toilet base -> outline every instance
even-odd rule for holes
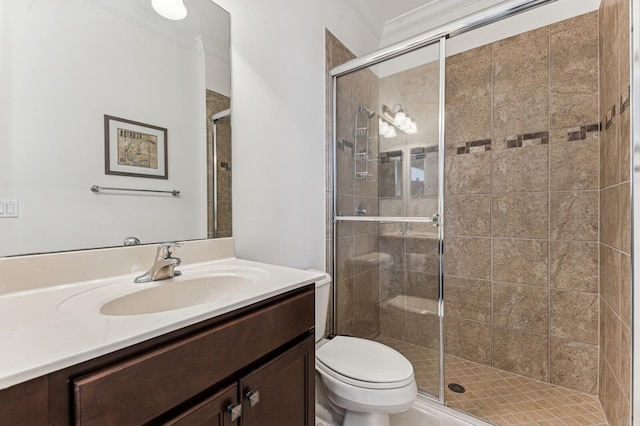
[[[377,413],[363,413],[351,411],[346,411],[344,419],[343,426],[390,426],[390,421],[389,414]]]

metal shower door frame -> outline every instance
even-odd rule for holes
[[[558,0],[513,0],[484,10],[363,56],[351,60],[330,70],[332,85],[332,231],[333,254],[332,271],[334,279],[332,299],[333,311],[332,332],[336,331],[337,312],[336,307],[337,285],[335,284],[337,269],[336,265],[337,253],[337,224],[342,221],[363,221],[415,223],[434,222],[432,217],[402,217],[340,216],[337,212],[337,121],[336,113],[337,101],[337,78],[344,75],[375,65],[427,46],[439,43],[440,72],[439,77],[439,115],[438,126],[439,130],[438,145],[439,149],[438,170],[438,217],[440,221],[438,232],[438,268],[439,297],[438,304],[439,330],[439,389],[437,398],[423,392],[419,392],[424,396],[445,404],[444,391],[444,336],[444,284],[443,275],[444,255],[443,250],[444,244],[442,220],[444,216],[444,141],[445,119],[445,99],[446,39],[490,24],[546,4],[552,3]],[[636,64],[635,68],[638,72],[640,83],[640,65]],[[636,151],[640,157],[640,139]],[[638,11],[634,11],[634,24],[638,15]],[[640,43],[637,44],[636,53],[640,52]],[[636,99],[639,95],[633,98],[632,107]],[[640,137],[640,126],[637,126]],[[635,212],[640,211],[640,206]],[[635,270],[632,274],[639,273]],[[640,373],[635,373],[640,377]]]

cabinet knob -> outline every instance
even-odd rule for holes
[[[260,396],[259,391],[248,391],[245,397],[249,402],[251,407],[253,407],[258,404],[260,400]]]
[[[226,410],[228,414],[229,412],[231,422],[235,421],[241,416],[242,412],[242,408],[241,404],[229,404]]]

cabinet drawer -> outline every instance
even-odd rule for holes
[[[80,425],[93,425],[116,424],[120,425],[141,424],[151,421],[186,400],[207,389],[284,344],[309,331],[314,326],[314,291],[310,290],[170,344],[73,380],[75,424]]]
[[[196,426],[200,425],[215,426],[223,426],[238,425],[238,420],[231,420],[231,414],[227,412],[228,406],[237,406],[237,400],[238,386],[235,384],[226,388],[181,414],[168,422],[164,423],[165,426]]]

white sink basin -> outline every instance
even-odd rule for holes
[[[193,306],[227,298],[239,291],[243,290],[256,284],[256,281],[242,276],[226,275],[214,275],[208,277],[182,280],[178,281],[174,279],[160,285],[135,292],[109,301],[100,308],[100,313],[113,316],[128,315],[137,315],[168,311]]]
[[[240,266],[206,266],[208,267],[182,268],[183,275],[169,279],[142,284],[134,283],[132,279],[114,281],[85,291],[68,298],[58,305],[58,310],[73,314],[92,311],[99,314],[109,316],[131,316],[151,314],[178,310],[215,302],[216,306],[227,303],[250,291],[269,277],[269,273],[259,268]]]

